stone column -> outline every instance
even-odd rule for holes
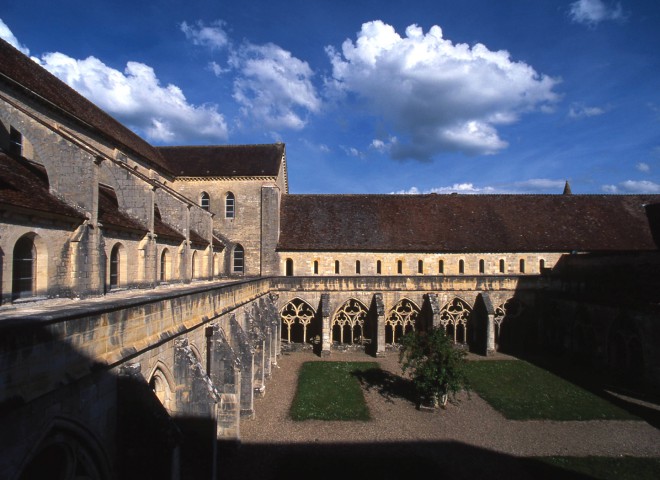
[[[425,294],[426,299],[427,299],[430,310],[431,320],[431,326],[434,328],[441,326],[440,317],[440,312],[441,308],[439,299],[437,294],[433,293]]]
[[[216,324],[207,327],[206,331],[209,351],[209,375],[214,386],[220,393],[222,399],[216,410],[217,422],[216,438],[220,440],[238,440],[240,436],[240,378],[241,366],[239,358],[232,348],[223,329]]]
[[[375,293],[372,302],[372,309],[374,313],[375,321],[375,332],[376,334],[374,340],[376,344],[375,353],[377,357],[383,356],[385,352],[385,311],[382,293]]]
[[[331,348],[331,344],[330,337],[331,339],[330,299],[330,295],[324,292],[321,296],[320,305],[318,314],[322,315],[321,316],[322,332],[321,357],[326,357],[330,356]]]
[[[254,351],[245,332],[238,322],[233,314],[230,316],[230,335],[229,339],[233,349],[238,355],[241,361],[240,400],[241,416],[251,418],[254,416],[254,403],[253,405],[254,393],[253,389],[254,381]]]

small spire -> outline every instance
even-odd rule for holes
[[[566,180],[563,192],[563,195],[571,195],[572,193],[570,185],[568,181],[569,180]]]

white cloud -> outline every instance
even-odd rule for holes
[[[572,103],[569,109],[569,117],[576,119],[590,117],[598,116],[603,114],[607,111],[605,108],[597,107],[590,107],[585,105],[581,103]]]
[[[516,191],[557,191],[562,192],[565,185],[565,180],[546,179],[542,178],[535,179],[531,179],[524,181],[514,182],[513,186]]]
[[[608,5],[601,0],[579,0],[570,4],[569,11],[569,15],[573,22],[594,26],[603,21],[610,20],[623,20],[625,17],[620,3]]]
[[[224,22],[220,20],[212,22],[210,26],[205,26],[203,22],[199,20],[195,25],[190,25],[185,21],[180,24],[180,29],[185,35],[194,45],[203,46],[212,49],[220,49],[228,45],[229,42],[227,34],[224,29]]]
[[[636,169],[640,171],[641,172],[647,173],[650,172],[651,168],[650,167],[647,163],[643,162],[639,162],[636,166]]]
[[[398,194],[429,194],[433,193],[442,194],[458,193],[469,194],[489,194],[496,193],[496,189],[488,186],[482,188],[476,187],[471,183],[456,183],[450,186],[437,187],[422,191],[415,187],[414,186],[407,190],[402,190],[391,193]]]
[[[234,82],[234,98],[239,104],[244,116],[252,119],[256,124],[274,129],[285,128],[300,130],[305,126],[308,114],[318,112],[321,107],[321,101],[312,82],[313,72],[307,63],[295,57],[289,52],[273,44],[259,45],[245,44],[231,55],[229,62],[230,66],[237,71],[237,77]]]
[[[194,139],[223,140],[227,139],[227,127],[224,118],[215,105],[206,105],[196,106],[189,104],[180,88],[171,84],[163,87],[150,66],[136,62],[128,62],[123,72],[109,67],[93,56],[80,61],[59,52],[46,54],[36,60],[45,68],[97,105],[131,128],[143,134],[151,141],[168,143],[173,142],[190,141]]]
[[[617,185],[603,185],[601,189],[607,193],[630,193],[653,194],[660,194],[660,184],[651,181],[643,180],[640,181],[628,180],[627,181],[621,182]]]
[[[29,49],[25,46],[20,44],[20,43],[13,33],[5,23],[0,18],[0,38],[4,40],[24,54],[29,56]]]
[[[416,25],[408,26],[405,37],[399,36],[391,26],[378,20],[363,24],[355,42],[349,39],[344,42],[340,53],[332,47],[326,47],[333,69],[333,80],[326,82],[332,94],[354,95],[363,101],[368,113],[378,115],[387,121],[398,139],[397,144],[392,144],[391,155],[396,158],[411,158],[426,160],[441,152],[459,151],[471,154],[493,154],[506,147],[507,143],[499,137],[496,126],[516,122],[522,113],[551,106],[558,98],[553,90],[558,80],[539,74],[530,66],[522,62],[513,62],[507,51],[491,51],[484,45],[455,44],[444,38],[440,27],[434,25],[426,34]]]

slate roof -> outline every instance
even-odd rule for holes
[[[189,233],[189,238],[192,245],[198,246],[205,247],[209,245],[209,243],[205,238],[200,235],[194,230],[191,229]]]
[[[0,206],[9,206],[20,209],[29,209],[33,214],[38,212],[71,218],[78,222],[85,220],[85,215],[67,204],[50,193],[47,181],[47,176],[44,170],[37,165],[31,163],[24,159],[15,158],[0,151]]]
[[[658,249],[654,237],[660,214],[652,215],[660,201],[660,195],[432,195],[283,195],[281,209],[281,230],[278,250],[285,251],[496,252],[636,251]]]
[[[50,103],[62,110],[65,115],[73,116],[76,121],[83,123],[85,127],[90,127],[98,134],[109,139],[121,148],[134,153],[165,171],[169,171],[158,151],[147,142],[63,82],[6,42],[0,38],[0,80],[4,75],[17,83],[19,87],[29,94],[33,93]]]
[[[172,227],[164,222],[160,218],[156,217],[154,219],[154,231],[159,239],[164,239],[172,241],[176,243],[180,243],[185,240],[185,236],[184,236]]]
[[[275,177],[278,175],[285,148],[283,142],[273,144],[249,145],[197,146],[156,147],[165,160],[169,168],[176,176],[199,177],[203,176],[220,177],[267,176]]]

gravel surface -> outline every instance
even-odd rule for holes
[[[265,397],[255,400],[255,420],[241,421],[241,447],[226,455],[225,471],[229,476],[239,475],[243,478],[394,478],[425,473],[429,468],[449,474],[454,478],[555,478],[566,473],[539,465],[524,457],[560,455],[567,456],[615,456],[660,457],[660,431],[644,421],[508,421],[474,393],[460,396],[460,403],[432,413],[418,410],[411,399],[373,384],[363,385],[372,420],[364,422],[324,421],[309,420],[296,423],[287,416],[295,391],[298,371],[302,363],[308,361],[377,361],[384,371],[400,376],[397,354],[375,359],[360,353],[333,353],[329,359],[321,359],[309,353],[298,352],[282,356],[267,385]]]

